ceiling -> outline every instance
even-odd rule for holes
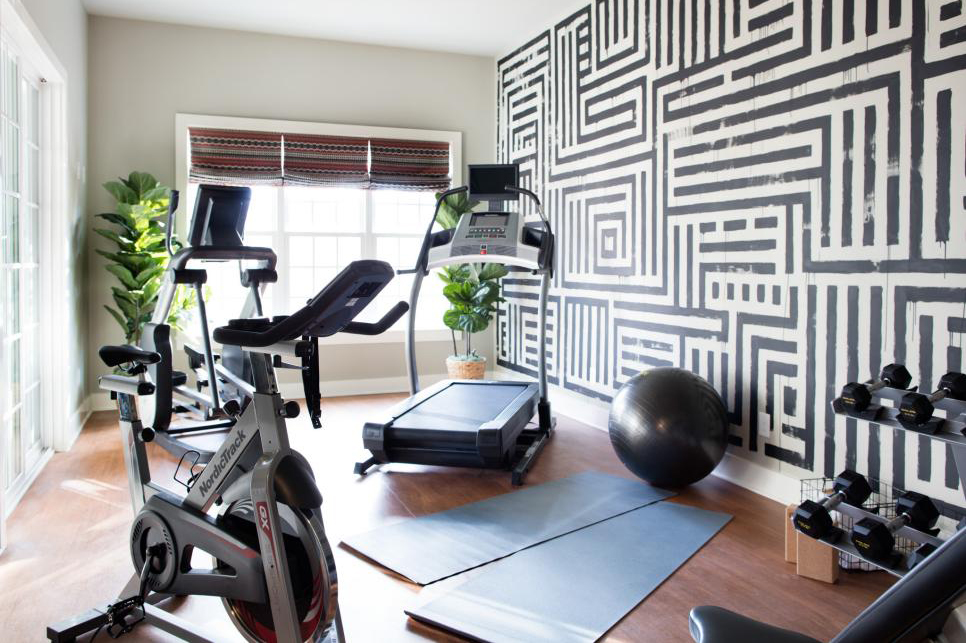
[[[82,0],[88,12],[92,14],[198,26],[239,30],[371,44],[489,56],[498,56],[509,52],[577,8],[587,4],[588,0]]]

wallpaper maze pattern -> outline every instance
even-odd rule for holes
[[[847,466],[962,505],[952,455],[926,439],[832,415],[829,404],[845,381],[865,379],[891,361],[905,362],[922,387],[930,390],[946,370],[962,370],[966,305],[966,13],[960,1],[838,0],[595,0],[498,61],[498,155],[502,162],[520,162],[524,183],[542,195],[558,237],[556,273],[551,291],[548,366],[553,384],[606,402],[630,376],[651,366],[676,365],[694,370],[719,388],[730,411],[736,453],[792,474],[832,474]],[[506,304],[499,317],[498,362],[521,372],[536,372],[536,279],[514,278],[505,281]]]

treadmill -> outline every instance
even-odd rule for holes
[[[388,411],[387,416],[363,425],[363,444],[372,457],[355,465],[355,474],[363,475],[374,465],[395,462],[466,467],[510,469],[512,485],[519,485],[556,427],[547,394],[546,355],[546,318],[549,283],[553,271],[554,237],[537,195],[518,186],[519,170],[516,164],[469,166],[470,185],[446,191],[439,197],[414,268],[399,274],[414,274],[406,339],[406,354],[411,396]],[[515,271],[540,275],[538,382],[478,380],[445,380],[420,391],[415,350],[415,312],[422,281],[431,269],[463,263],[500,263]],[[539,221],[525,222],[523,210],[467,212],[454,229],[432,231],[441,202],[449,196],[466,192],[479,201],[533,201]],[[528,427],[536,414],[536,427]]]

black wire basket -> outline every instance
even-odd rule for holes
[[[904,490],[868,476],[867,480],[874,491],[861,507],[888,520],[896,516],[895,500]],[[834,479],[825,477],[801,479],[801,501],[809,500],[817,501],[833,492]],[[839,552],[839,564],[842,569],[849,571],[877,571],[879,567],[847,553]],[[846,537],[852,531],[853,519],[838,512],[833,511],[834,524],[846,532]],[[897,536],[895,540],[895,549],[904,555],[911,552],[918,546],[913,541]]]

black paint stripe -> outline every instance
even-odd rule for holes
[[[943,21],[960,15],[962,11],[962,0],[955,0],[955,1],[946,3],[940,7],[940,20]]]
[[[723,230],[728,231],[744,230],[747,226],[747,221],[743,219],[734,219],[732,220],[727,220],[723,222]]]
[[[749,31],[757,30],[782,20],[793,15],[794,5],[790,3],[749,20],[748,25]]]
[[[895,28],[900,26],[901,18],[901,6],[902,0],[890,0],[889,19],[889,24],[890,28]]]
[[[741,12],[741,6],[742,0],[733,0],[733,37],[736,38],[740,36]]]
[[[867,0],[866,7],[866,19],[865,32],[867,36],[874,35],[878,29],[878,0]]]
[[[691,63],[692,65],[697,62],[698,56],[697,49],[698,51],[698,0],[692,0],[691,5]]]
[[[785,184],[791,182],[819,178],[819,171],[815,168],[807,168],[771,175],[762,175],[675,187],[673,192],[675,196],[697,195],[721,191],[764,186],[774,184]]]
[[[854,0],[843,0],[842,7],[842,16],[843,30],[842,42],[845,43],[851,42],[854,38]]]
[[[835,430],[836,418],[831,407],[831,402],[836,396],[833,383],[836,377],[837,335],[837,320],[836,316],[837,296],[837,290],[836,286],[829,286],[826,292],[826,330],[824,338],[826,349],[825,393],[823,407],[825,411],[824,462],[824,477],[833,477],[837,474],[835,460]]]
[[[705,242],[699,244],[699,252],[732,252],[772,250],[776,248],[776,239],[756,239],[754,240],[731,241],[725,242]]]
[[[846,336],[847,340],[846,349],[847,360],[846,367],[846,375],[847,381],[858,381],[858,320],[859,288],[855,286],[849,286],[847,292],[847,331]],[[846,468],[854,470],[857,463],[857,421],[849,417],[846,421]]]
[[[803,145],[790,148],[757,154],[744,156],[699,164],[680,166],[674,170],[674,176],[687,176],[701,173],[725,170],[808,157],[812,149],[810,145]]]
[[[832,45],[832,12],[833,14],[832,5],[834,0],[823,0],[822,4],[821,19],[821,49],[824,51],[830,49]]]
[[[864,219],[863,232],[863,246],[869,246],[874,244],[875,220],[877,213],[875,199],[876,160],[876,144],[875,140],[876,128],[876,111],[874,106],[866,106],[865,111],[865,123],[864,168],[865,172],[864,179],[864,190],[863,215]]]
[[[933,317],[929,315],[920,315],[918,320],[919,332],[919,368],[920,376],[919,381],[920,391],[932,391],[933,372]],[[926,435],[918,435],[918,444],[917,473],[918,480],[929,481],[931,477],[932,460],[931,456],[932,444],[932,438]]]
[[[951,180],[951,140],[952,136],[951,127],[951,89],[944,89],[938,93],[937,102],[937,167],[936,190],[936,215],[935,230],[936,240],[940,242],[948,242],[950,238],[950,206],[952,185]]]
[[[843,114],[843,158],[842,181],[842,219],[841,234],[842,238],[841,246],[852,246],[852,193],[853,165],[852,152],[854,137],[854,118],[852,110],[846,110]]]
[[[772,216],[770,217],[761,217],[755,219],[755,229],[769,229],[778,227],[778,217]]]
[[[961,27],[945,32],[940,35],[940,48],[944,48],[950,46],[966,41],[966,26],[961,26]]]

